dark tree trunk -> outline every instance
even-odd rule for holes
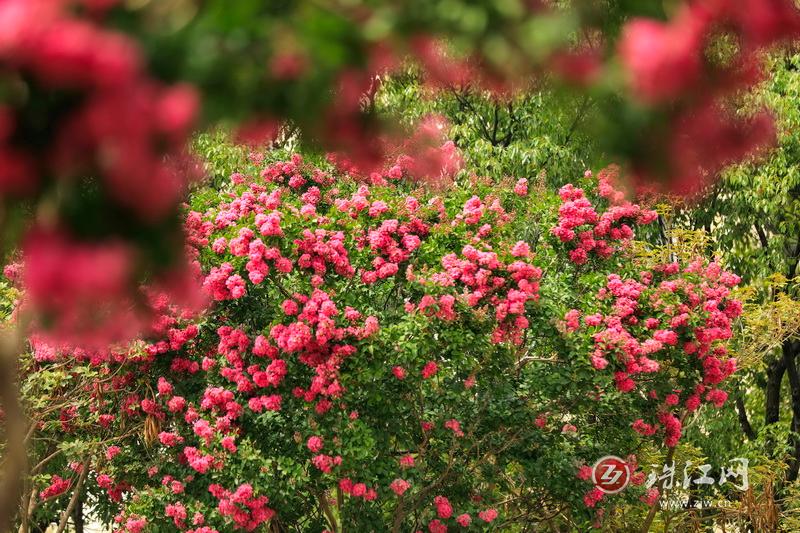
[[[791,427],[792,433],[789,439],[790,448],[792,449],[792,455],[788,463],[787,481],[792,482],[797,479],[800,467],[800,376],[798,373],[796,362],[797,357],[800,352],[800,342],[796,341],[785,341],[782,347],[786,370],[791,389],[792,424]]]
[[[756,436],[748,417],[743,399],[741,393],[738,393],[735,402],[736,410],[737,408],[738,419],[743,432],[748,439],[749,440],[754,440]]]
[[[779,419],[780,415],[781,385],[786,368],[785,359],[781,356],[767,366],[767,382],[765,392],[765,424],[775,424]]]

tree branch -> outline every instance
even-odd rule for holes
[[[74,508],[80,497],[83,485],[89,470],[89,460],[87,459],[81,463],[81,471],[71,498],[66,508],[63,512],[57,529],[55,533],[63,533],[65,530],[70,516]]]
[[[797,237],[797,241],[794,252],[791,257],[792,263],[789,268],[787,279],[793,280],[797,272],[798,265],[800,262],[800,233]]]
[[[749,421],[743,399],[741,395],[737,395],[735,402],[739,422],[745,436],[750,440],[755,440],[756,435]]]
[[[768,247],[768,240],[766,235],[763,229],[758,222],[754,223],[754,227],[758,236],[760,242],[765,251]]]
[[[570,141],[580,123],[583,119],[591,103],[591,100],[588,93],[584,98],[569,128],[568,129],[564,139],[561,144],[562,146],[566,146]],[[551,151],[540,167],[546,168],[553,156],[553,152]]]
[[[654,519],[656,514],[660,508],[660,503],[658,499],[650,509],[640,529],[641,533],[647,533],[650,531],[650,527]],[[670,447],[665,460],[665,464],[670,464],[674,456],[675,447]],[[660,498],[663,487],[664,479],[660,479],[657,487],[659,491],[659,500]]]
[[[321,508],[325,516],[328,521],[330,526],[333,533],[338,533],[337,522],[329,506],[325,496],[324,492],[316,494]]]

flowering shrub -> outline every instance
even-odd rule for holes
[[[62,410],[49,425],[77,442],[89,435],[113,445],[85,450],[92,458],[88,487],[115,520],[117,530],[253,531],[267,523],[312,530],[347,528],[444,531],[470,527],[502,529],[551,501],[571,505],[576,520],[593,521],[603,507],[645,496],[641,471],[627,491],[611,498],[587,485],[586,464],[607,453],[629,456],[642,446],[676,445],[683,420],[704,403],[724,403],[723,380],[736,369],[723,348],[740,307],[728,294],[739,278],[702,259],[687,265],[648,265],[634,258],[630,245],[639,226],[653,222],[656,213],[626,201],[613,185],[614,169],[584,177],[555,194],[532,190],[527,181],[512,179],[493,185],[463,171],[429,188],[406,168],[366,178],[305,160],[297,153],[285,160],[252,156],[221,192],[199,189],[184,223],[193,263],[213,306],[199,318],[156,298],[156,337],[121,349],[70,352],[33,339],[35,364],[41,372],[54,365],[92,368],[112,377],[89,391],[91,401]],[[41,487],[44,499],[68,490],[70,476],[53,464],[51,485]],[[523,491],[530,498],[508,502],[508,492]]]

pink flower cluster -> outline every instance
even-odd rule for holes
[[[67,235],[54,232],[32,231],[23,244],[25,263],[21,273],[9,271],[25,288],[25,299],[23,305],[32,307],[51,324],[46,332],[47,336],[61,342],[77,342],[86,347],[104,347],[110,342],[129,339],[141,331],[147,323],[144,316],[132,311],[130,283],[133,278],[132,262],[135,254],[132,248],[121,241],[115,243],[89,244],[79,242]]]
[[[262,524],[268,521],[275,515],[275,511],[268,507],[269,499],[265,496],[255,496],[251,484],[244,483],[232,492],[216,484],[210,485],[208,491],[219,500],[218,507],[220,514],[231,518],[237,529],[242,529],[246,531],[254,531]]]
[[[464,437],[464,433],[462,429],[459,421],[455,419],[451,419],[444,422],[444,427],[451,430],[456,437]]]
[[[234,267],[229,263],[224,263],[219,267],[213,267],[211,272],[206,277],[203,283],[204,288],[214,300],[221,301],[221,300],[242,298],[246,293],[246,289],[244,279],[238,274],[234,274]]]
[[[464,247],[461,254],[463,259],[452,253],[444,256],[441,262],[445,270],[432,276],[431,281],[445,287],[455,286],[464,288],[463,300],[471,308],[486,306],[494,310],[493,315],[497,323],[493,335],[493,341],[498,343],[507,340],[517,344],[521,341],[521,332],[528,327],[528,321],[525,315],[525,307],[528,302],[538,300],[539,280],[542,274],[541,269],[529,263],[532,258],[525,243],[518,243],[512,251],[511,260],[516,254],[527,259],[518,259],[505,263],[501,261],[497,253],[489,251],[481,251],[470,245]]]
[[[341,478],[338,485],[344,494],[347,494],[352,497],[361,498],[365,501],[374,501],[378,496],[375,489],[367,487],[365,483],[353,483],[350,478]]]
[[[449,499],[441,495],[434,497],[433,503],[436,510],[437,517],[428,523],[428,528],[431,533],[436,533],[440,532],[445,533],[448,531],[447,525],[441,520],[447,520],[453,517],[454,511]],[[495,520],[499,515],[496,509],[490,508],[478,511],[478,516],[484,523],[489,523]],[[467,513],[462,513],[455,518],[456,523],[461,527],[468,528],[472,523],[472,517]]]
[[[390,484],[390,488],[396,495],[401,496],[411,487],[411,484],[405,480],[397,478]]]
[[[287,353],[297,353],[299,361],[313,368],[316,374],[307,390],[297,387],[292,393],[308,402],[313,402],[319,396],[335,398],[341,395],[343,390],[338,380],[339,368],[344,358],[355,353],[355,346],[344,341],[348,338],[359,339],[374,335],[378,330],[377,320],[373,317],[367,317],[361,326],[355,325],[341,326],[337,324],[336,319],[340,314],[339,309],[327,293],[317,288],[310,297],[296,293],[295,300],[302,306],[293,322],[287,325],[282,324],[274,325],[270,332],[270,336],[280,350]],[[323,413],[330,408],[330,400],[322,399],[317,402],[317,411]],[[359,313],[346,312],[344,319],[353,323],[361,317]],[[289,305],[291,311],[295,311],[294,306]]]
[[[446,138],[448,126],[446,119],[438,115],[428,115],[421,120],[416,131],[399,148],[402,153],[397,159],[396,166],[402,171],[403,175],[413,180],[437,184],[443,181],[452,179],[463,167],[463,157],[453,141]]]
[[[144,532],[148,522],[146,518],[135,515],[131,515],[126,518],[119,514],[115,519],[115,522],[121,524],[121,528],[114,531],[116,533],[142,533]]]
[[[629,21],[623,30],[617,51],[626,70],[629,89],[641,102],[671,109],[670,124],[660,141],[667,149],[663,161],[669,161],[669,180],[672,190],[684,194],[700,191],[728,162],[740,160],[774,141],[775,128],[770,113],[761,112],[750,118],[734,116],[725,110],[726,98],[738,91],[745,91],[761,80],[759,57],[765,47],[800,36],[800,13],[792,0],[721,0],[710,3],[685,2],[669,22],[638,18]],[[723,62],[707,61],[708,45],[720,31],[736,42],[735,52]],[[651,175],[659,172],[651,162],[641,160],[634,163],[640,174],[638,178],[655,183]],[[684,105],[672,105],[678,100]]]
[[[311,183],[310,189],[318,185],[322,186],[331,184],[335,181],[334,177],[327,173],[315,168],[311,170],[311,173],[304,176],[304,172],[307,168],[300,154],[293,154],[289,162],[278,162],[268,165],[261,171],[260,176],[267,182],[275,184],[286,185],[293,189],[300,189]]]
[[[344,246],[344,232],[330,232],[323,229],[312,231],[305,229],[303,233],[303,240],[297,239],[293,242],[297,248],[298,259],[297,264],[300,268],[313,270],[315,274],[322,276],[326,274],[328,265],[332,266],[337,274],[347,277],[352,277],[355,271],[350,263],[347,249]]]
[[[183,454],[188,464],[192,469],[201,474],[204,474],[213,468],[217,470],[221,469],[223,465],[221,461],[216,460],[212,455],[206,454],[193,447],[188,446],[183,449]]]
[[[53,475],[48,486],[39,493],[40,499],[44,500],[56,497],[66,492],[71,487],[71,481],[68,479],[64,479],[57,475]]]
[[[728,394],[716,387],[736,370],[736,360],[727,356],[723,342],[731,337],[732,322],[742,311],[741,303],[730,297],[730,289],[739,282],[739,277],[722,270],[716,262],[707,263],[699,259],[682,268],[676,263],[657,266],[653,271],[641,272],[639,281],[612,274],[597,296],[606,311],[583,316],[583,326],[591,336],[593,348],[589,358],[597,371],[612,366],[616,388],[623,393],[631,392],[641,385],[657,409],[657,422],[648,423],[638,418],[631,427],[639,433],[648,437],[663,427],[666,445],[674,446],[681,437],[681,422],[672,412],[680,403],[688,411],[695,411],[704,400],[720,408],[726,400]],[[692,376],[696,383],[687,389],[675,387],[667,376],[669,368],[680,367],[684,375]],[[580,312],[572,309],[564,319],[567,331],[580,332]]]
[[[449,501],[446,497],[439,495],[434,498],[434,503],[438,517],[444,519],[450,518],[453,513],[453,509]]]
[[[493,195],[489,195],[482,199],[475,195],[465,202],[461,212],[457,214],[452,222],[454,227],[462,223],[470,227],[477,226],[474,242],[477,242],[481,239],[488,236],[494,229],[499,227],[506,223],[512,219],[512,215],[506,212],[502,205],[499,198]]]
[[[550,231],[563,243],[569,243],[569,256],[572,262],[579,265],[586,263],[592,254],[601,259],[606,259],[625,246],[635,235],[629,223],[648,224],[657,219],[656,211],[645,210],[636,205],[625,201],[620,193],[613,188],[608,177],[611,173],[608,170],[601,172],[598,191],[611,202],[611,206],[600,215],[581,189],[569,184],[558,190],[563,203],[559,210],[559,223]]]
[[[48,91],[74,92],[82,96],[48,128],[53,138],[51,146],[43,146],[44,154],[37,154],[31,146],[16,145],[12,140],[17,129],[26,126],[16,117],[26,111],[3,106],[0,110],[3,134],[0,140],[0,160],[4,169],[0,182],[0,196],[33,194],[42,184],[41,174],[65,177],[78,176],[86,167],[100,169],[99,176],[115,202],[148,220],[160,219],[176,206],[181,192],[181,180],[165,162],[162,149],[178,154],[192,124],[199,100],[193,89],[187,86],[163,87],[146,74],[143,54],[136,42],[125,34],[104,29],[91,18],[78,18],[70,6],[62,2],[34,2],[16,0],[4,3],[0,16],[7,21],[9,33],[0,51],[0,63]],[[118,157],[108,157],[109,153],[123,154]]]
[[[368,230],[366,237],[357,240],[358,246],[362,248],[367,247],[375,256],[372,262],[372,269],[363,271],[360,279],[366,284],[371,284],[380,279],[386,279],[398,273],[401,264],[407,261],[413,252],[419,248],[422,242],[429,232],[429,227],[419,219],[412,215],[407,222],[401,222],[396,219],[386,219],[376,228]]]

